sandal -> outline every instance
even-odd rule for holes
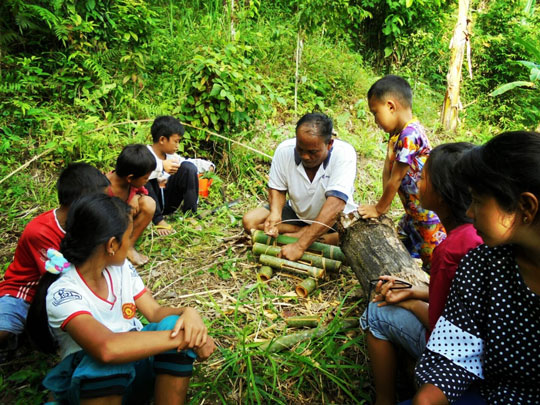
[[[175,234],[176,232],[170,224],[165,224],[167,225],[155,225],[154,227],[157,231],[158,235],[163,236],[167,236]],[[158,231],[161,230],[170,231],[168,232],[163,234]]]

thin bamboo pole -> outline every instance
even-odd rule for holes
[[[259,346],[259,349],[267,352],[268,353],[273,353],[288,349],[298,343],[308,339],[322,336],[328,331],[329,327],[320,327],[311,329],[288,335],[282,336],[278,338],[271,340],[265,342]],[[357,327],[359,323],[357,318],[346,318],[341,320],[340,331]]]
[[[335,271],[339,270],[342,262],[330,259],[323,256],[315,255],[309,253],[305,253],[298,262],[302,262],[302,263],[316,267],[322,268],[328,271]],[[268,245],[257,242],[253,244],[253,248],[252,250],[255,255],[266,254],[273,256],[277,256],[281,250],[281,247],[278,246]]]

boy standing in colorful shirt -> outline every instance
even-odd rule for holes
[[[416,118],[412,115],[412,91],[407,81],[398,76],[388,75],[375,82],[368,92],[368,104],[378,126],[390,135],[383,171],[383,194],[377,204],[371,205],[362,205],[357,209],[363,218],[376,218],[388,212],[395,194],[398,193],[405,209],[405,214],[399,222],[398,231],[403,237],[404,242],[411,255],[421,258],[425,268],[429,268],[433,249],[446,237],[445,230],[436,214],[421,207],[419,202],[417,183],[426,160],[431,150],[430,145],[423,128]]]

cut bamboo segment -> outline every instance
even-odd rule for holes
[[[343,262],[345,261],[345,257],[340,247],[319,242],[314,242],[308,247],[307,251],[311,252],[315,252],[327,258]],[[252,230],[252,237],[253,243],[257,242],[269,245],[274,245],[278,244],[280,245],[295,243],[299,238],[290,237],[285,235],[279,235],[277,238],[273,238],[267,235],[261,230]]]
[[[311,277],[306,279],[296,286],[295,290],[298,296],[305,298],[315,290],[317,286],[317,281]]]
[[[340,269],[341,263],[340,261],[329,259],[323,256],[310,254],[311,253],[304,253],[300,260],[302,262],[309,265],[316,267],[322,268],[329,271],[336,271]],[[256,255],[265,254],[273,256],[277,256],[281,250],[281,247],[255,242],[253,245],[253,253]]]
[[[271,353],[278,352],[282,350],[291,348],[298,343],[309,339],[322,336],[329,331],[328,327],[318,327],[312,329],[306,330],[288,335],[282,336],[275,339],[266,341],[259,346],[259,349]],[[339,321],[339,330],[341,331],[353,328],[359,328],[359,322],[357,318],[346,318]]]
[[[306,315],[304,316],[296,316],[285,318],[285,321],[288,327],[317,327],[321,319],[320,315]]]
[[[258,274],[258,276],[261,281],[265,282],[272,278],[273,272],[272,268],[269,266],[263,266],[259,269]]]
[[[271,266],[272,268],[287,271],[305,276],[309,276],[318,279],[324,278],[325,274],[325,270],[323,269],[287,260],[264,254],[261,254],[259,259],[260,263],[264,265]]]

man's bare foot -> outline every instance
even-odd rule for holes
[[[155,225],[156,232],[161,236],[165,236],[173,234],[175,232],[171,225],[166,222],[165,220],[161,220],[158,224]]]
[[[143,255],[136,251],[134,247],[131,247],[127,253],[127,257],[131,262],[134,266],[141,266],[145,264],[150,260],[147,256]]]

